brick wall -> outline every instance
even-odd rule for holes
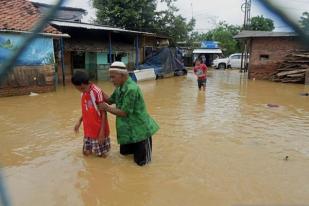
[[[249,79],[254,79],[269,80],[272,75],[277,69],[279,64],[283,61],[284,57],[292,51],[296,49],[300,49],[301,45],[296,38],[290,37],[275,37],[269,38],[253,38],[251,41],[250,63],[249,64]],[[260,60],[261,55],[268,55],[270,59],[266,60]]]
[[[21,66],[15,67],[13,71],[6,77],[4,81],[0,82],[0,97],[6,96],[27,95],[31,93],[29,92],[41,93],[53,91],[55,90],[54,77],[55,72],[54,69],[54,65],[43,65],[41,66]]]

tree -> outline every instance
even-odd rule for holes
[[[251,21],[250,25],[248,27],[249,30],[262,31],[270,31],[274,30],[274,23],[272,19],[266,18],[262,15],[261,16],[257,16],[252,18]],[[246,27],[245,29],[247,29]]]
[[[201,41],[205,40],[218,41],[225,54],[227,55],[241,51],[240,50],[240,46],[238,42],[233,38],[236,34],[238,34],[240,30],[240,26],[232,25],[230,25],[225,22],[220,22],[215,28],[211,30],[206,33],[199,34],[193,33],[192,35],[196,36],[194,37],[194,41]]]
[[[97,9],[96,18],[97,16],[96,22],[100,24],[115,26],[127,29],[158,33],[169,36],[171,39],[171,44],[174,45],[178,41],[185,41],[189,38],[189,34],[193,29],[195,25],[195,20],[193,19],[188,22],[185,18],[180,15],[176,14],[178,10],[173,4],[174,0],[160,0],[161,2],[165,2],[167,6],[167,9],[162,11],[156,11],[157,5],[157,0],[93,0],[93,6]]]
[[[301,18],[300,22],[301,24],[301,25],[306,32],[309,32],[309,12],[304,12],[302,17]]]
[[[169,36],[171,40],[171,45],[175,47],[176,42],[183,41],[189,41],[190,36],[188,35],[193,31],[195,24],[195,19],[191,19],[188,23],[185,18],[180,15],[175,15],[178,10],[177,8],[170,4],[169,4],[167,10],[161,11],[156,13],[155,27],[154,31],[161,34]]]
[[[152,0],[93,0],[93,6],[97,9],[96,16],[96,23],[120,27],[122,28],[138,30],[153,28],[153,20],[155,16],[156,1]]]

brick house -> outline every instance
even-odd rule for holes
[[[61,37],[66,36],[51,25],[46,25],[45,29],[42,32],[28,47],[17,60],[13,69],[4,79],[0,84],[0,96],[8,96],[29,94],[31,92],[46,92],[55,90],[54,77],[54,67],[55,63],[54,58],[54,53],[53,40]],[[25,0],[0,0],[0,65],[7,60],[9,56],[13,54],[14,50],[20,46],[25,34],[30,32],[33,27],[39,20],[41,15],[37,8],[33,6],[33,4]]]
[[[249,55],[248,75],[249,79],[270,80],[272,76],[277,70],[281,62],[283,62],[285,57],[293,51],[303,49],[303,46],[299,40],[297,34],[292,32],[276,32],[254,31],[243,31],[234,37],[234,38],[242,41],[246,41],[249,48]]]

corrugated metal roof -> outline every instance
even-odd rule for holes
[[[93,30],[112,31],[130,33],[141,34],[143,34],[151,36],[158,36],[154,33],[142,32],[138,31],[128,30],[119,28],[104,26],[92,24],[82,23],[77,22],[61,21],[51,21],[50,24],[53,25],[61,27],[65,27],[78,28],[92,30]]]
[[[222,52],[222,50],[220,49],[194,49],[193,52],[195,54],[208,54],[206,53],[221,54]]]
[[[249,31],[245,30],[243,31],[242,31],[234,37],[235,39],[248,38],[268,37],[293,37],[298,35],[294,32],[277,32],[259,31]]]

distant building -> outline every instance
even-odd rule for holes
[[[243,41],[246,41],[249,48],[249,58],[248,74],[250,79],[270,80],[272,76],[277,70],[280,64],[284,61],[285,57],[293,51],[298,50],[304,48],[304,45],[302,45],[296,33],[290,32],[276,32],[254,31],[242,31],[237,35],[233,38]]]
[[[53,40],[68,36],[48,24],[43,31],[28,47],[24,53],[20,56],[16,62],[12,72],[6,77],[4,81],[0,82],[0,96],[7,96],[28,94],[31,92],[46,92],[55,90],[54,78],[55,70],[55,61]],[[33,27],[41,17],[39,10],[28,1],[24,0],[0,0],[0,64],[3,64],[14,52],[20,45],[24,37],[23,35],[30,32]]]

